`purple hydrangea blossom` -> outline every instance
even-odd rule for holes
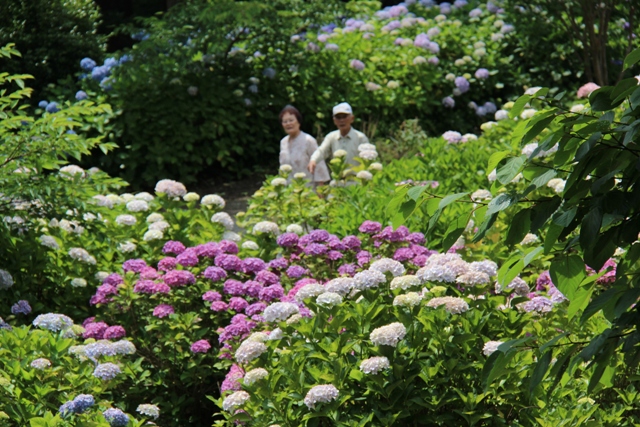
[[[123,277],[116,273],[111,273],[113,274],[110,274],[103,280],[102,284],[116,286],[124,283]]]
[[[184,252],[186,248],[184,244],[178,241],[167,241],[163,247],[162,252],[166,254],[170,253],[173,254],[178,255]]]
[[[331,235],[327,243],[330,249],[338,251],[343,251],[347,249],[346,247],[340,240],[337,236],[333,235]]]
[[[242,271],[246,273],[256,273],[260,271],[266,269],[267,265],[262,259],[258,258],[247,258],[243,260]]]
[[[223,269],[219,267],[211,266],[212,267],[207,267],[203,273],[204,277],[215,282],[221,280],[226,279],[227,275],[226,271]]]
[[[117,326],[113,326],[106,328],[103,335],[103,339],[108,339],[110,340],[115,339],[119,339],[125,336],[126,336],[126,332],[124,328],[122,326],[116,325]]]
[[[166,284],[162,282],[155,282],[151,280],[139,280],[134,286],[133,293],[153,294],[162,293],[166,294],[170,292],[170,287]]]
[[[468,81],[465,77],[459,76],[460,77],[456,77],[454,82],[456,87],[460,92],[461,93],[465,93],[469,90],[470,86],[469,82]]]
[[[318,243],[311,243],[305,247],[304,250],[305,254],[309,255],[314,256],[322,255],[326,253],[328,249],[325,245]]]
[[[235,255],[229,254],[223,254],[216,256],[214,261],[215,265],[228,271],[241,271],[242,267],[242,260]]]
[[[221,301],[222,297],[220,293],[215,291],[206,291],[202,296],[203,301],[208,301],[212,302],[217,301]]]
[[[32,310],[27,300],[19,300],[18,302],[14,304],[11,308],[11,313],[15,315],[20,314],[28,315]]]
[[[370,262],[370,261],[372,257],[370,253],[371,252],[369,252],[365,250],[360,250],[356,255],[356,257],[358,265],[362,267],[364,265]]]
[[[424,49],[428,49],[431,42],[428,36],[424,33],[419,33],[414,40],[414,46]]]
[[[453,97],[449,96],[446,97],[442,99],[442,103],[445,108],[454,108],[455,106],[455,101]]]
[[[332,250],[327,253],[327,258],[332,261],[334,261],[343,258],[343,254],[341,252],[334,250]]]
[[[217,244],[213,242],[207,242],[209,243],[202,244],[195,247],[196,254],[201,257],[214,258],[221,253],[221,252]]]
[[[299,240],[299,238],[297,234],[293,233],[284,233],[278,236],[276,241],[279,246],[286,247],[293,247],[297,245]]]
[[[140,271],[140,278],[143,279],[148,279],[152,280],[157,278],[160,276],[156,269],[152,268],[154,267],[147,266]]]
[[[195,278],[193,274],[189,271],[183,270],[173,270],[166,273],[164,277],[164,282],[171,287],[182,286],[195,283]]]
[[[147,265],[145,261],[141,259],[132,259],[125,261],[123,264],[123,269],[125,272],[132,271],[138,273],[145,267],[147,267]]]
[[[220,391],[223,393],[227,391],[237,391],[242,390],[242,386],[240,381],[244,376],[244,372],[237,364],[233,364],[230,369],[221,385]]]
[[[489,76],[490,75],[488,70],[485,68],[479,68],[474,74],[477,79],[487,79]]]
[[[280,284],[275,284],[263,288],[259,294],[259,298],[264,301],[269,302],[280,299],[284,296],[284,289]]]
[[[423,233],[417,232],[413,232],[408,235],[406,239],[408,242],[419,245],[423,244],[427,241],[426,240]]]
[[[163,318],[168,316],[172,314],[174,314],[175,310],[174,309],[171,305],[165,304],[161,304],[157,306],[156,306],[153,311],[153,316],[160,318]]]
[[[164,258],[158,262],[158,270],[165,271],[169,271],[174,270],[177,264],[177,262],[176,258],[172,257],[166,257]]]
[[[308,272],[310,271],[301,266],[296,265],[292,265],[287,269],[286,273],[288,277],[293,278],[299,278],[304,275],[309,273]]]
[[[251,280],[247,280],[243,285],[243,293],[249,297],[258,298],[261,290],[263,289],[263,285],[259,282]]]
[[[92,338],[98,340],[103,339],[104,331],[109,327],[107,323],[100,321],[102,322],[91,322],[84,325],[85,330],[83,334],[84,339]]]
[[[359,238],[355,236],[351,235],[347,236],[342,239],[342,243],[347,249],[354,250],[359,249],[361,246],[361,242]]]
[[[239,296],[244,294],[243,287],[243,283],[237,280],[233,279],[229,279],[225,281],[223,288],[223,292],[229,295],[235,296]]]
[[[275,284],[279,282],[279,277],[275,274],[266,270],[262,270],[256,275],[255,280],[261,283],[266,285],[270,285]]]
[[[536,290],[539,291],[545,291],[549,286],[553,286],[553,284],[550,276],[549,271],[545,271],[540,274],[540,275],[536,281]]]
[[[232,297],[229,301],[229,308],[237,312],[241,312],[245,310],[248,306],[249,304],[244,298],[238,297]]]
[[[356,268],[355,264],[349,263],[348,264],[344,264],[339,267],[337,272],[341,275],[345,275],[352,276],[356,274]]]
[[[221,252],[228,254],[237,254],[239,251],[238,246],[235,242],[226,240],[222,240],[219,244],[218,247]]]
[[[361,61],[357,59],[352,59],[354,60],[350,61],[350,67],[358,71],[361,71],[365,69],[365,64]]]
[[[395,252],[393,256],[393,259],[401,262],[408,261],[414,258],[416,254],[410,249],[408,248],[398,248]]]
[[[359,228],[359,231],[366,234],[375,234],[379,232],[380,232],[381,228],[382,228],[380,223],[373,221],[365,220]]]
[[[288,262],[286,258],[282,257],[271,260],[268,264],[268,267],[272,269],[282,269],[287,268],[288,264]]]
[[[329,232],[325,230],[321,229],[317,229],[312,231],[308,234],[310,241],[316,243],[323,243],[328,241],[329,240],[331,236]]]
[[[183,266],[190,267],[197,265],[199,261],[198,256],[194,248],[187,249],[176,257],[177,263]]]
[[[248,306],[245,310],[245,314],[249,316],[251,316],[262,313],[267,306],[267,304],[263,302],[258,302]]]
[[[210,308],[212,311],[219,312],[228,310],[228,304],[222,301],[213,301]]]
[[[211,347],[210,343],[206,340],[202,339],[204,340],[200,340],[193,343],[190,348],[193,353],[205,353],[209,351]]]

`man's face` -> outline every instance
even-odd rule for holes
[[[339,113],[335,115],[334,114],[333,119],[334,123],[340,132],[344,135],[350,131],[354,118],[353,114]]]

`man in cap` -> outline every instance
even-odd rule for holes
[[[358,146],[365,143],[369,143],[368,139],[363,133],[352,128],[354,117],[351,106],[348,103],[344,102],[333,107],[333,119],[334,123],[338,129],[327,134],[322,143],[311,156],[308,166],[309,171],[313,173],[318,162],[330,158],[338,149],[347,151],[346,162],[353,165],[358,165],[354,159],[358,154]]]

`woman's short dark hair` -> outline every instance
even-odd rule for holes
[[[299,124],[302,124],[302,116],[298,109],[291,105],[286,105],[282,110],[279,115],[279,120],[282,121],[283,115],[287,113],[291,114],[295,116]]]

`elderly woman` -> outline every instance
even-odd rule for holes
[[[291,175],[298,173],[304,173],[309,181],[314,184],[325,182],[330,180],[329,171],[324,161],[320,161],[312,174],[307,168],[311,156],[318,147],[316,139],[301,130],[302,116],[300,112],[293,106],[287,105],[281,112],[279,117],[284,130],[287,134],[281,141],[280,146],[280,165],[289,164],[292,168]]]

